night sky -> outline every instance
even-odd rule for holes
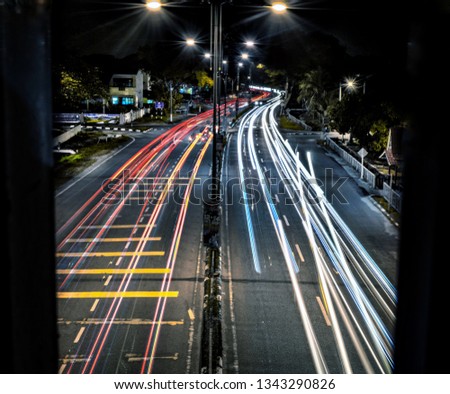
[[[234,51],[239,49],[237,43],[253,38],[258,44],[254,55],[263,61],[270,59],[281,64],[289,62],[299,46],[303,45],[311,33],[321,33],[336,38],[350,55],[386,57],[387,61],[402,61],[409,35],[408,9],[402,7],[403,2],[383,0],[374,2],[347,0],[290,0],[290,11],[285,15],[275,15],[262,5],[268,3],[261,0],[234,0],[232,4],[224,6],[223,26],[225,39],[234,42]],[[198,42],[197,51],[207,51],[209,39],[209,7],[201,1],[166,1],[167,6],[161,12],[151,13],[144,6],[144,0],[66,0],[53,3],[53,39],[56,51],[70,51],[82,55],[97,53],[109,54],[120,58],[135,52],[139,47],[157,42],[166,44],[169,51],[178,48],[180,52],[186,51],[182,42],[188,36],[195,37]]]

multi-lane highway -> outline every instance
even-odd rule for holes
[[[223,269],[223,321],[224,371],[228,373],[389,373],[392,367],[393,338],[396,298],[397,229],[378,211],[346,171],[318,142],[314,136],[280,132],[274,119],[281,101],[275,99],[249,111],[242,118],[235,133],[230,133],[223,161],[222,179],[223,199],[221,242]],[[133,143],[66,185],[56,195],[56,224],[60,373],[198,373],[199,365],[203,290],[202,203],[206,183],[210,175],[212,135],[204,128],[210,121],[211,113],[205,113],[169,129],[143,134],[133,133]]]
[[[272,103],[249,112],[242,121],[238,131],[229,140],[224,166],[223,181],[225,185],[222,253],[224,265],[224,280],[226,284],[224,321],[225,371],[229,373],[353,373],[389,373],[392,367],[393,342],[396,296],[395,284],[396,270],[397,230],[373,205],[351,177],[344,170],[319,144],[315,136],[280,133],[274,118],[281,102],[276,98]]]

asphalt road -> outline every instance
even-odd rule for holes
[[[201,315],[202,251],[200,247],[202,222],[202,205],[187,196],[199,193],[200,181],[208,177],[210,166],[210,138],[202,140],[201,135],[203,117],[198,117],[165,132],[132,135],[135,141],[100,165],[59,190],[56,199],[56,224],[60,373],[190,373],[198,371]]]
[[[398,231],[378,210],[346,169],[310,135],[279,133],[269,114],[278,108],[275,101],[246,115],[238,132],[230,135],[225,153],[222,180],[224,191],[222,224],[224,373],[243,373],[390,372],[395,310],[395,289]],[[211,163],[210,141],[201,133],[208,119],[207,113],[168,130],[144,134],[133,133],[134,142],[67,184],[56,193],[56,224],[60,373],[197,373],[199,369],[203,271],[201,190],[209,176]]]
[[[311,373],[323,371],[337,373],[348,371],[359,373],[388,371],[390,367],[382,355],[373,356],[381,346],[378,339],[380,328],[373,321],[378,314],[387,331],[392,335],[393,321],[379,304],[385,303],[395,310],[383,293],[378,303],[375,294],[381,287],[362,263],[352,262],[349,255],[356,255],[351,244],[345,254],[345,264],[355,276],[353,284],[346,286],[341,279],[339,269],[333,265],[317,234],[313,239],[318,246],[316,258],[322,256],[323,264],[317,264],[311,242],[305,229],[305,216],[301,207],[302,219],[285,188],[275,164],[282,155],[279,148],[274,156],[270,155],[268,143],[264,136],[261,119],[265,115],[261,113],[253,119],[253,136],[249,135],[251,115],[239,141],[239,132],[232,135],[225,158],[224,182],[228,184],[224,199],[223,242],[224,280],[226,284],[224,319],[225,373]],[[281,140],[287,139],[293,148],[298,150],[301,163],[306,163],[309,152],[317,181],[328,196],[334,191],[338,198],[331,199],[332,206],[364,248],[382,270],[389,281],[395,284],[398,231],[371,202],[369,198],[334,158],[318,144],[316,137],[284,133]],[[368,305],[372,307],[366,315],[360,314],[357,306],[362,296],[351,295],[352,286],[361,288],[368,300],[363,309]],[[317,272],[329,269],[329,292],[338,294],[327,297]],[[264,197],[263,183],[271,178],[269,198]],[[243,200],[242,183],[239,172],[243,174],[248,201]],[[348,245],[345,231],[339,229],[336,233],[344,238],[342,244]],[[332,321],[330,307],[334,307],[336,318]],[[239,150],[241,150],[242,168],[239,163]],[[329,237],[333,231],[325,230]],[[369,286],[363,278],[368,276]]]

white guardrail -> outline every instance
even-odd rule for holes
[[[328,146],[333,150],[348,163],[359,173],[361,173],[361,162],[343,149],[337,144],[329,138],[327,136],[326,141]],[[363,167],[363,179],[367,181],[369,185],[373,188],[375,187],[376,175],[369,170],[365,167]]]
[[[390,187],[388,183],[383,182],[382,195],[384,199],[388,202],[389,206],[396,210],[397,212],[401,212],[402,198],[402,194],[394,190]],[[327,145],[348,163],[359,173],[361,173],[361,162],[346,151],[328,137],[326,137]],[[369,184],[373,189],[376,184],[376,175],[369,170],[365,166],[363,169],[363,177]]]

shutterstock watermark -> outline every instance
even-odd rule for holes
[[[265,172],[263,179],[253,176],[247,176],[242,184],[238,177],[232,177],[220,182],[220,187],[218,192],[213,189],[219,182],[212,182],[212,178],[191,178],[189,174],[169,177],[131,177],[126,171],[113,180],[107,178],[102,185],[102,203],[106,205],[117,205],[121,204],[127,206],[136,205],[140,206],[148,204],[165,204],[171,202],[182,204],[186,197],[186,187],[192,185],[192,190],[189,197],[190,205],[202,205],[218,198],[220,202],[229,205],[266,203],[266,198],[278,204],[293,205],[301,203],[301,198],[305,199],[308,204],[318,204],[325,199],[334,204],[349,204],[342,189],[349,177],[335,177],[333,169],[327,167],[322,178],[313,178],[303,179],[299,182],[290,178],[282,179],[271,176],[270,171]]]

